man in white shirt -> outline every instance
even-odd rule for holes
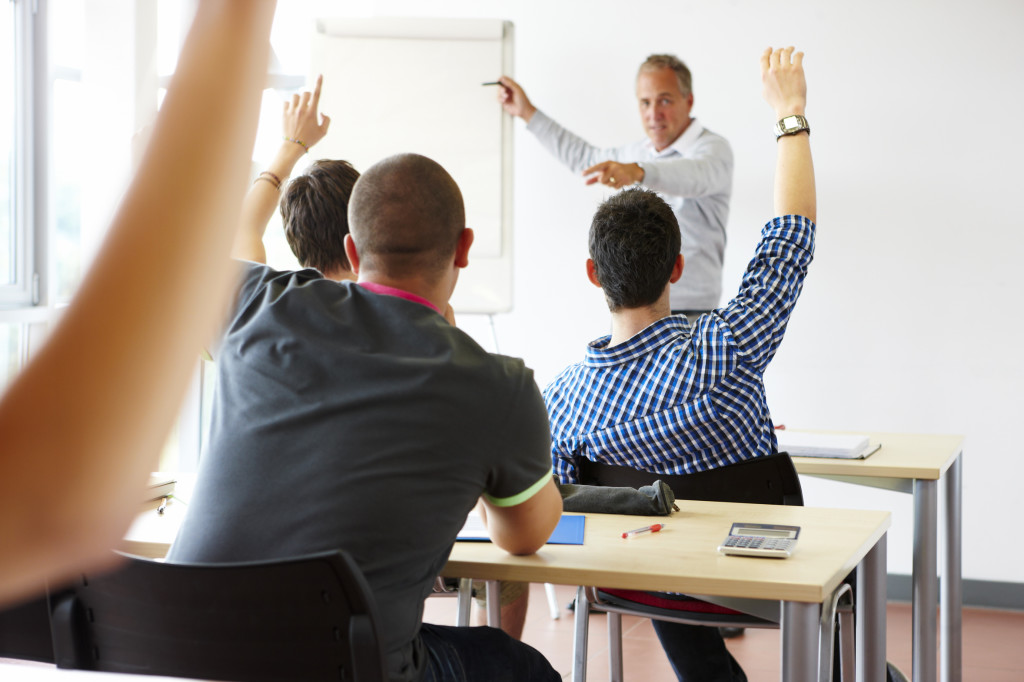
[[[732,182],[733,158],[729,143],[722,137],[708,130],[690,115],[694,100],[691,75],[687,67],[675,56],[660,54],[648,57],[639,68],[636,81],[636,95],[646,139],[627,145],[609,148],[595,147],[558,124],[533,105],[519,84],[506,76],[500,78],[499,99],[505,111],[524,120],[528,130],[551,152],[573,171],[583,173],[587,184],[599,183],[617,189],[632,185],[641,185],[659,193],[671,207],[679,223],[682,237],[681,251],[685,262],[684,275],[671,289],[671,310],[690,314],[690,318],[717,307],[721,293],[721,276]]]

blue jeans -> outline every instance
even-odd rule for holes
[[[724,640],[716,627],[700,626],[656,620],[651,621],[657,635],[680,682],[746,682],[747,678],[741,667],[725,646]]]
[[[427,654],[427,664],[420,682],[476,682],[485,680],[489,682],[560,682],[562,678],[552,667],[545,657],[533,647],[512,638],[499,629],[488,627],[455,627],[423,623],[421,627],[420,636]]]

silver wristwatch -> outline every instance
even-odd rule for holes
[[[810,128],[806,118],[801,115],[791,115],[785,117],[777,122],[775,126],[775,135],[777,139],[783,136],[793,135],[803,131],[810,133]]]

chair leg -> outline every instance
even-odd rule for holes
[[[837,614],[841,608],[850,608],[852,616],[852,591],[850,585],[842,583],[822,606],[820,618],[819,639],[819,682],[826,682],[833,679],[835,635],[835,625]],[[845,658],[852,656],[853,649],[852,641],[847,653],[841,648],[841,663],[845,652]],[[844,682],[852,682],[852,678],[847,679],[844,672]],[[841,638],[841,647],[845,642]],[[839,606],[842,601],[844,606]]]
[[[550,583],[545,583],[545,591],[551,616],[551,618],[556,620],[560,618],[560,610],[554,585]]]
[[[622,640],[622,614],[608,611],[607,616],[609,658],[609,673],[611,682],[623,682],[623,663]]]
[[[577,591],[576,604],[574,611],[574,619],[573,664],[572,682],[585,682],[586,678],[589,608],[589,602],[586,595],[586,587],[580,586]]]
[[[840,633],[840,665],[842,682],[854,682],[856,673],[855,641],[855,629],[854,614],[852,604],[840,605],[838,610]]]

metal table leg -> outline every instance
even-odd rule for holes
[[[886,588],[887,566],[887,536],[883,536],[862,561],[857,572],[856,611],[856,682],[883,682],[886,678]]]
[[[579,586],[577,593],[574,614],[573,667],[572,682],[585,682],[586,678],[589,605],[586,595],[585,587]]]
[[[962,574],[961,570],[962,532],[962,451],[945,474],[945,510],[944,527],[946,543],[946,553],[941,585],[941,682],[960,682],[962,678]]]
[[[937,679],[936,660],[937,615],[938,595],[937,558],[937,481],[914,479],[914,509],[913,596],[912,606],[913,628],[913,682],[930,682]]]
[[[822,605],[817,603],[783,601],[781,607],[781,679],[787,682],[811,682],[817,679],[819,619]]]
[[[498,581],[489,579],[486,583],[487,609],[487,623],[489,627],[501,628],[501,619],[500,614],[501,610],[500,597],[500,585]]]
[[[472,600],[472,579],[468,578],[460,578],[459,584],[456,626],[463,627],[469,626]]]

